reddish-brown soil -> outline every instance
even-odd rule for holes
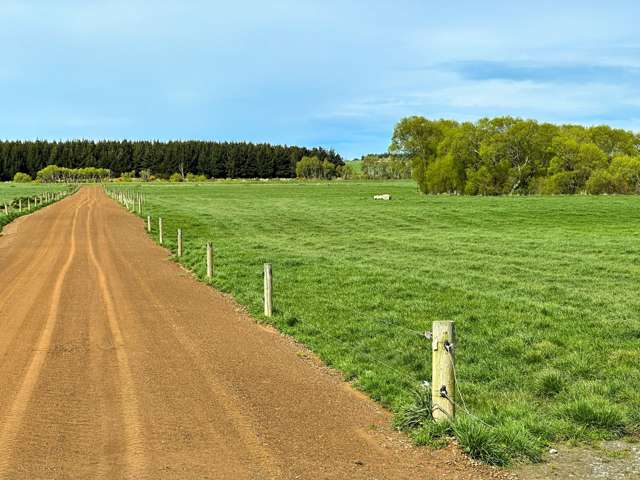
[[[437,451],[411,447],[404,436],[392,430],[388,412],[355,391],[289,339],[252,321],[227,298],[193,279],[145,235],[142,221],[118,206],[99,189],[85,188],[75,195],[8,225],[0,240],[0,478],[47,479],[127,478],[132,479],[427,479],[431,478],[466,479],[502,477],[502,472],[472,465],[454,448]]]

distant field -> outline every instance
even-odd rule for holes
[[[13,209],[9,208],[9,216],[5,215],[4,205],[6,203],[10,205],[12,201],[18,198],[31,197],[42,194],[46,192],[53,192],[65,190],[69,187],[63,184],[55,185],[47,185],[27,183],[0,182],[0,233],[2,230],[3,226],[7,224],[20,215],[26,213],[26,205],[24,205],[25,209],[21,214],[17,210],[17,206]]]
[[[38,195],[47,191],[59,191],[64,190],[68,187],[62,184],[58,184],[52,185],[48,184],[24,183],[0,182],[0,204],[11,201],[13,198]]]
[[[422,419],[414,403],[420,396],[420,382],[431,379],[430,342],[419,336],[434,320],[455,319],[458,334],[456,375],[468,409],[481,420],[462,414],[452,429],[464,447],[474,456],[493,463],[504,463],[519,455],[536,461],[543,445],[561,440],[602,438],[638,432],[640,414],[640,198],[632,196],[514,197],[467,197],[419,195],[413,182],[337,182],[290,184],[149,184],[134,186],[147,194],[147,212],[155,219],[164,218],[168,246],[175,251],[175,230],[184,228],[186,256],[181,261],[203,278],[205,242],[211,239],[215,247],[215,287],[231,294],[257,318],[262,318],[262,263],[273,263],[275,316],[269,321],[306,344],[361,389],[398,413],[400,419]],[[437,432],[429,422],[411,432],[417,441],[434,443]],[[392,202],[371,200],[376,193],[392,193]]]
[[[349,161],[346,161],[344,164],[349,165],[353,168],[354,172],[358,174],[362,173],[362,161],[360,160],[353,160]]]

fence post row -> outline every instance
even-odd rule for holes
[[[436,422],[443,422],[453,419],[455,414],[455,367],[454,363],[455,327],[453,321],[433,321],[432,340],[432,416]]]

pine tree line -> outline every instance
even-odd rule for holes
[[[0,180],[11,180],[17,172],[23,172],[35,177],[37,172],[48,165],[55,165],[68,168],[79,168],[92,167],[109,169],[115,177],[125,172],[149,170],[157,177],[166,178],[177,172],[184,176],[190,173],[216,178],[290,178],[296,176],[296,163],[305,156],[315,156],[323,161],[327,160],[337,166],[345,163],[335,151],[316,148],[235,142],[182,141],[161,142],[157,141],[99,141],[79,140],[55,142],[38,141],[0,141]]]

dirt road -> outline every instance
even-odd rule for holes
[[[142,221],[122,209],[97,188],[85,188],[75,195],[7,226],[0,240],[0,478],[259,479],[284,479],[481,478],[493,472],[472,467],[452,449],[437,452],[409,447],[404,437],[390,429],[389,415],[316,362],[300,354],[301,347],[241,314],[232,302],[205,285],[196,282],[145,236]]]

